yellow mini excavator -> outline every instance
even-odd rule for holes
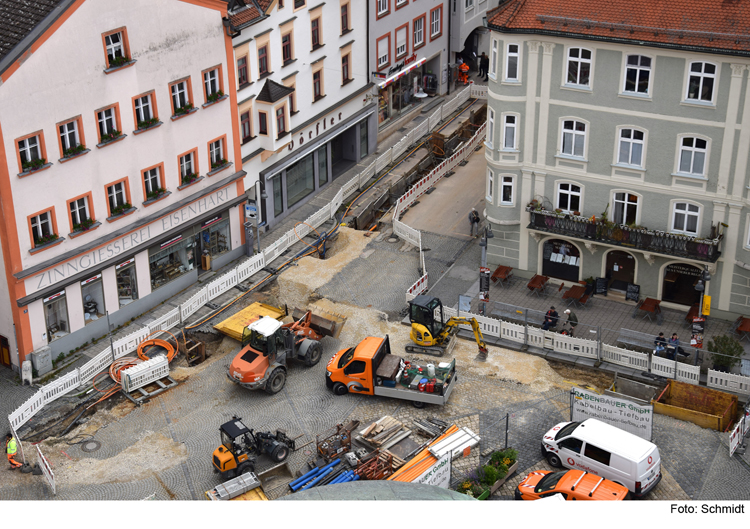
[[[437,298],[430,297],[425,295],[419,295],[409,302],[409,312],[411,324],[411,340],[417,345],[409,345],[405,347],[407,352],[428,354],[436,356],[442,356],[447,353],[449,354],[455,346],[456,334],[459,326],[464,325],[471,326],[479,349],[479,357],[487,358],[487,347],[485,343],[478,323],[475,318],[453,317],[444,322],[443,307],[441,301]]]

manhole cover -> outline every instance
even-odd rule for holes
[[[82,451],[87,452],[94,452],[101,448],[101,443],[97,441],[93,440],[89,440],[82,444],[81,449]]]

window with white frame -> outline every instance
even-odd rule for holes
[[[390,0],[377,0],[377,13],[379,17],[389,11],[389,4]]]
[[[59,126],[59,131],[62,149],[63,151],[63,156],[65,156],[65,152],[75,148],[79,145],[78,123],[76,119]]]
[[[121,31],[105,36],[105,40],[106,52],[108,57],[109,65],[114,66],[113,61],[118,58],[124,56],[124,50]]]
[[[496,78],[497,67],[498,55],[498,41],[493,39],[491,46],[490,66],[490,70],[488,75],[494,79]]]
[[[504,129],[503,132],[503,149],[508,150],[516,150],[516,137],[517,115],[506,115],[503,124]]]
[[[589,86],[591,69],[591,51],[583,48],[571,48],[568,50],[567,71],[567,83],[580,86]]]
[[[216,68],[203,73],[205,93],[207,98],[212,96],[220,91],[219,78],[219,70],[220,69]]]
[[[47,211],[31,218],[31,222],[32,234],[35,244],[39,244],[40,240],[50,236],[53,232],[50,212]]]
[[[637,222],[637,218],[639,203],[639,197],[633,194],[624,192],[614,192],[613,203],[614,204],[612,221],[617,224],[633,224]]]
[[[171,86],[171,94],[173,106],[175,112],[179,109],[184,107],[190,103],[188,95],[187,85],[186,81],[181,81],[172,85]]]
[[[474,0],[465,0],[465,9],[468,10],[473,8],[474,6]]]
[[[707,140],[694,137],[683,137],[681,140],[679,165],[678,172],[692,175],[703,176],[705,171],[705,163],[707,152]]]
[[[491,150],[493,147],[494,135],[495,113],[493,109],[489,108],[488,107],[487,127],[486,144]]]
[[[586,129],[586,124],[575,120],[563,120],[563,131],[562,138],[561,153],[565,155],[580,157],[584,157],[585,151]]]
[[[116,208],[123,205],[127,202],[126,195],[123,182],[119,182],[107,187],[108,199],[110,208],[110,212],[113,213]]]
[[[621,129],[620,134],[618,157],[618,163],[639,167],[642,167],[644,142],[644,132],[639,130],[626,128],[628,129]]]
[[[151,99],[151,95],[147,94],[136,98],[135,103],[136,118],[138,123],[138,128],[140,128],[140,122],[146,122],[152,119],[153,115],[152,110]]]
[[[431,32],[430,34],[432,38],[442,32],[442,24],[441,20],[442,12],[442,6],[432,11],[430,15],[431,23]]]
[[[377,63],[379,69],[389,63],[389,42],[387,38],[384,38],[377,41],[377,46],[378,56]]]
[[[22,167],[26,164],[41,158],[41,154],[39,136],[32,136],[25,139],[18,141],[19,154],[21,159]]]
[[[396,31],[396,60],[407,53],[407,27],[402,27]]]
[[[98,112],[97,115],[100,137],[104,138],[106,136],[114,133],[116,127],[115,108],[111,107]]]
[[[673,207],[673,216],[672,231],[684,233],[690,235],[697,235],[700,212],[700,207],[694,204],[683,202],[676,202]]]
[[[144,184],[147,195],[157,193],[161,186],[160,174],[159,167],[154,167],[143,172]]]
[[[507,205],[514,205],[514,177],[510,176],[503,176],[502,179],[500,193],[500,204]]]
[[[493,196],[494,184],[494,173],[488,166],[487,173],[487,180],[486,199],[492,204],[494,200]]]
[[[557,209],[560,209],[567,213],[580,212],[581,208],[581,187],[578,185],[570,183],[559,183],[557,189]]]
[[[184,177],[189,175],[194,174],[193,161],[193,151],[180,157],[180,169],[181,177],[185,178]]]
[[[423,17],[416,19],[413,23],[413,47],[416,48],[424,44],[424,18]]]
[[[75,229],[82,224],[82,223],[90,218],[88,211],[87,197],[81,197],[81,198],[71,201],[69,205],[73,227]]]
[[[628,93],[641,94],[645,95],[649,93],[649,89],[651,66],[651,57],[636,55],[628,55],[626,59],[626,66],[624,92]]]
[[[519,44],[508,44],[506,56],[506,64],[505,79],[509,81],[518,81],[519,50]]]
[[[687,92],[686,97],[687,100],[710,102],[713,100],[713,96],[716,68],[715,64],[700,62],[692,62],[690,66]]]
[[[212,168],[217,167],[223,164],[224,160],[223,153],[223,141],[220,139],[209,144],[210,159]]]

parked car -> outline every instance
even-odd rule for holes
[[[636,497],[642,497],[652,490],[661,480],[660,455],[656,445],[631,433],[592,418],[580,422],[565,422],[557,424],[544,435],[541,445],[542,455],[547,458],[550,465],[558,468],[565,467],[585,471],[604,477],[624,486]]]
[[[584,471],[572,469],[561,471],[535,471],[526,476],[515,489],[515,500],[538,500],[556,495],[560,495],[568,501],[585,500],[624,500],[629,498],[630,494],[627,488],[609,480]]]

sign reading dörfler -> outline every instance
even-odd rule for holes
[[[653,405],[640,405],[624,399],[599,394],[579,388],[571,388],[571,421],[582,421],[588,418],[594,418],[650,441],[652,437],[653,417]]]

